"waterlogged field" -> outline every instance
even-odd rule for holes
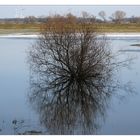
[[[39,112],[36,112],[29,102],[28,94],[30,93],[30,72],[29,65],[27,62],[27,58],[28,52],[27,54],[29,48],[35,40],[34,38],[8,38],[0,38],[0,134],[26,134],[30,133],[35,134],[50,134],[47,128],[43,127],[43,126],[40,122]],[[119,70],[117,74],[117,78],[123,83],[130,83],[130,85],[135,92],[136,93],[129,94],[125,91],[119,89],[119,94],[124,96],[112,96],[107,108],[104,116],[104,120],[100,122],[100,115],[98,120],[100,125],[100,127],[95,134],[140,134],[140,108],[139,110],[140,102],[140,93],[139,95],[140,87],[139,85],[140,81],[140,49],[139,45],[131,45],[140,43],[140,36],[134,37],[113,37],[109,36],[108,39],[110,45],[114,52],[118,51],[122,54],[116,59],[123,60],[130,58],[134,58],[130,64],[129,68],[124,67]],[[81,134],[80,129],[73,134]]]

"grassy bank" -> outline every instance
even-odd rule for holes
[[[100,27],[101,31],[106,32],[121,32],[119,33],[124,32],[140,32],[140,24],[136,24],[132,23],[134,24],[130,23],[132,24],[128,23],[130,24],[99,24],[97,25],[99,29]]]
[[[131,23],[127,24],[122,24],[106,23],[99,23],[97,24],[98,23],[90,25],[92,28],[97,28],[99,32],[113,32],[111,33],[116,32],[120,33],[123,32],[140,32],[140,24]],[[41,24],[34,23],[30,24],[22,24],[11,23],[7,24],[0,24],[0,34],[18,33],[36,33],[40,31]]]
[[[12,23],[10,24],[0,24],[0,34],[4,34],[15,33],[26,33],[24,34],[29,33],[33,33],[41,31],[40,30],[40,24],[18,24]]]

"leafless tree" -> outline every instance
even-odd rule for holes
[[[91,23],[96,22],[96,15],[95,17],[92,13],[92,15],[89,13],[85,11],[83,11],[82,14],[82,19],[84,23]]]
[[[140,23],[140,17],[137,17],[133,16],[129,19],[130,23]]]
[[[32,23],[36,22],[37,18],[36,20],[36,17],[32,16],[27,16],[29,17],[25,17],[24,20],[25,23]]]
[[[117,23],[121,23],[124,18],[126,15],[127,14],[123,11],[117,10],[119,11],[117,11],[113,13],[111,18]]]
[[[105,23],[106,19],[106,13],[104,11],[100,11],[99,14],[99,15],[104,21]]]
[[[90,14],[88,12],[84,11],[82,11],[82,17],[85,18],[89,18],[90,16]]]
[[[111,50],[107,45],[108,45],[104,36],[99,37],[95,29],[93,29],[87,24],[80,24],[77,28],[77,24],[73,22],[68,23],[64,22],[62,18],[58,19],[54,19],[44,25],[41,32],[40,37],[37,41],[35,45],[32,46],[29,52],[31,71],[33,75],[36,74],[31,79],[31,91],[30,100],[37,108],[40,114],[41,121],[48,129],[49,134],[95,134],[100,125],[98,124],[97,119],[100,113],[103,117],[105,113],[105,109],[107,105],[107,101],[110,97],[114,89],[113,82],[114,81],[113,74],[114,69],[116,65],[112,60],[113,59],[112,55]]]
[[[77,21],[77,17],[71,13],[69,13],[66,15],[66,19],[69,24],[74,23],[78,22]]]

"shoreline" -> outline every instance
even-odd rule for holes
[[[0,38],[38,38],[39,34],[29,33],[28,34],[26,33],[27,34],[21,33],[14,33],[10,34],[0,34]],[[121,33],[115,32],[117,33],[106,33],[102,34],[105,35],[107,37],[112,37],[110,38],[114,37],[112,38],[117,37],[117,38],[120,37],[118,38],[129,37],[140,37],[140,32],[127,33],[123,32],[125,33]]]
[[[104,34],[108,37],[140,37],[140,32],[134,33],[136,32],[131,33],[127,33],[123,32],[125,33],[121,33],[115,32],[117,33],[106,33]]]

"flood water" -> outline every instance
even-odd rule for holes
[[[30,72],[29,65],[27,62],[27,52],[32,43],[36,40],[35,39],[19,38],[21,39],[13,38],[0,38],[0,134],[14,134],[23,133],[26,131],[40,131],[44,134],[49,134],[48,129],[41,125],[39,118],[39,113],[34,110],[30,104],[28,97],[30,84]],[[120,89],[120,94],[125,96],[117,97],[119,96],[112,96],[110,102],[106,111],[104,119],[101,123],[99,122],[101,126],[96,133],[97,134],[140,134],[140,108],[139,110],[140,102],[140,93],[139,95],[140,87],[139,85],[140,81],[140,47],[132,46],[130,45],[140,43],[140,38],[129,38],[117,39],[113,38],[109,40],[110,44],[114,51],[119,51],[122,55],[117,59],[123,60],[128,57],[134,58],[129,68],[123,68],[119,71],[117,75],[122,83],[131,83],[133,88],[137,92],[134,94],[128,94],[121,90]]]

